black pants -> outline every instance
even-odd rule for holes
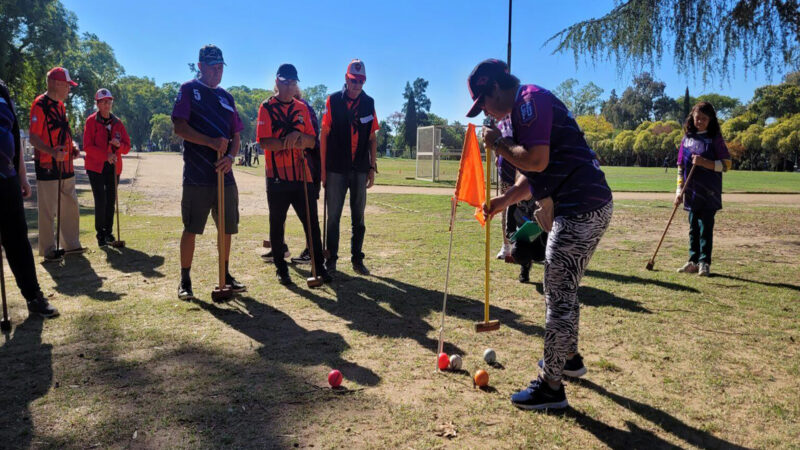
[[[696,263],[703,262],[710,265],[713,245],[713,233],[716,210],[703,210],[699,211],[689,211],[689,222],[690,226],[689,231],[690,238],[689,261]]]
[[[18,175],[10,178],[0,178],[0,225],[0,234],[7,259],[23,297],[28,301],[33,300],[40,291],[31,247],[27,235],[28,231]]]
[[[98,239],[105,236],[112,234],[114,220],[116,195],[115,184],[114,166],[106,162],[103,167],[102,173],[99,173],[87,170],[94,199],[95,207],[95,223],[96,235]]]
[[[280,271],[287,270],[287,264],[284,258],[284,252],[280,250],[285,247],[284,227],[289,207],[293,208],[302,223],[306,237],[310,234],[307,227],[305,195],[301,185],[299,189],[268,189],[267,196],[269,210],[270,238],[276,268]],[[313,184],[307,184],[309,199],[311,230],[314,252],[314,260],[318,274],[323,270],[323,264],[322,247],[317,209],[317,201],[319,189]]]

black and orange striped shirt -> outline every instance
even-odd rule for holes
[[[265,138],[275,138],[280,139],[293,131],[297,131],[312,136],[316,135],[307,106],[296,98],[289,102],[281,102],[274,96],[262,103],[258,113],[256,134],[259,141]],[[265,169],[267,178],[288,181],[303,181],[302,166],[303,148],[293,148],[289,150],[265,151]],[[311,183],[312,177],[310,171],[306,168],[306,180]]]

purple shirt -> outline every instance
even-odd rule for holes
[[[240,132],[243,128],[233,97],[225,89],[218,87],[213,89],[205,85],[199,80],[195,79],[187,82],[182,85],[177,96],[172,113],[172,117],[186,120],[190,127],[202,134],[213,138],[220,137],[232,139],[235,134]],[[217,152],[209,147],[197,144],[184,140],[183,161],[184,159],[183,185],[208,186],[213,186],[217,184],[217,175],[214,167],[218,156]],[[225,175],[225,185],[235,184],[233,170]]]
[[[716,211],[722,208],[721,198],[722,188],[722,173],[711,170],[698,166],[684,192],[684,209],[688,211]],[[707,133],[690,133],[683,137],[678,154],[678,165],[683,168],[682,176],[685,181],[692,167],[692,156],[696,154],[713,161],[726,159],[730,159],[730,154],[721,135],[713,138],[708,137]]]
[[[533,197],[537,200],[551,196],[555,206],[555,216],[571,216],[590,212],[600,208],[612,200],[612,194],[595,154],[588,146],[579,127],[571,114],[560,100],[547,90],[535,85],[521,85],[517,93],[515,102],[511,115],[500,122],[499,127],[504,137],[511,138],[516,144],[529,148],[536,145],[549,145],[550,149],[548,166],[541,172],[532,172],[520,171],[528,179]]]

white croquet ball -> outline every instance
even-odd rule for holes
[[[496,354],[494,350],[490,348],[484,351],[483,358],[487,364],[493,364],[496,360]]]
[[[454,354],[450,356],[450,362],[449,366],[450,370],[460,370],[462,366],[462,360],[461,356],[457,354]]]

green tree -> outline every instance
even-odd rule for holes
[[[761,121],[765,120],[771,117],[780,118],[788,115],[800,113],[800,85],[796,85],[787,83],[783,83],[778,85],[769,85],[760,87],[755,90],[753,98],[748,106],[748,110],[756,114]]]
[[[180,144],[182,143],[182,139],[174,133],[173,124],[170,115],[159,113],[152,115],[150,121],[151,131],[150,140],[155,143],[159,143],[162,147],[158,150],[176,151],[180,151]]]
[[[380,157],[386,155],[389,145],[389,141],[391,138],[391,133],[392,129],[386,120],[382,120],[384,121],[380,121],[380,127],[377,133],[377,152]]]
[[[234,99],[239,115],[244,127],[240,135],[243,142],[253,142],[256,138],[255,131],[258,111],[262,102],[272,96],[272,91],[258,88],[250,88],[246,86],[234,86],[227,89]]]
[[[320,121],[325,110],[328,93],[327,85],[321,84],[303,88],[303,98],[310,104]]]
[[[111,89],[116,83],[120,77],[124,75],[124,69],[116,59],[112,48],[106,42],[102,41],[94,34],[84,33],[77,45],[69,49],[65,57],[70,65],[70,75],[79,85],[72,89],[71,100],[74,110],[78,112],[82,119],[88,116],[94,109],[94,97],[97,90],[103,87]]]
[[[628,165],[628,158],[632,152],[636,137],[636,132],[629,130],[624,130],[615,137],[613,141],[613,149],[617,157],[622,159],[624,165]]]
[[[603,89],[591,82],[578,89],[578,80],[571,78],[561,83],[553,92],[567,107],[569,111],[576,115],[586,115],[595,114],[597,109],[602,105],[601,97]]]
[[[143,149],[149,138],[151,133],[150,119],[154,114],[159,113],[169,114],[171,110],[170,103],[165,103],[165,92],[158,88],[153,80],[146,77],[127,76],[120,79],[114,89],[115,101],[115,112],[123,121],[131,138],[132,145],[140,150]]]
[[[416,138],[417,128],[419,125],[418,107],[416,102],[415,91],[411,86],[411,84],[407,82],[404,94],[403,95],[406,100],[403,106],[404,114],[405,112],[404,127],[404,147],[416,147]]]
[[[697,99],[697,101],[705,101],[711,103],[716,111],[719,118],[724,119],[730,118],[732,112],[742,104],[738,99],[720,94],[714,93],[700,95]]]
[[[636,135],[632,149],[637,158],[637,161],[640,166],[647,166],[650,159],[654,157],[656,153],[661,147],[659,140],[650,130],[641,130]]]
[[[671,51],[675,67],[684,75],[700,69],[704,82],[709,74],[718,74],[725,79],[731,76],[736,62],[740,61],[746,70],[762,70],[771,75],[775,67],[800,67],[800,11],[797,0],[629,0],[616,2],[616,6],[604,16],[578,22],[558,32],[545,43],[555,43],[554,53],[572,52],[577,64],[581,56],[586,56],[593,62],[614,60],[619,70],[631,66],[636,69],[654,66],[660,64],[664,51]],[[714,39],[706,38],[709,30],[717,30]]]
[[[677,102],[665,95],[665,83],[654,79],[650,73],[646,72],[634,77],[632,86],[626,88],[621,98],[617,99],[616,94],[612,90],[612,96],[604,104],[602,114],[618,128],[633,129],[644,121],[664,118],[677,115],[674,111],[678,109]]]

